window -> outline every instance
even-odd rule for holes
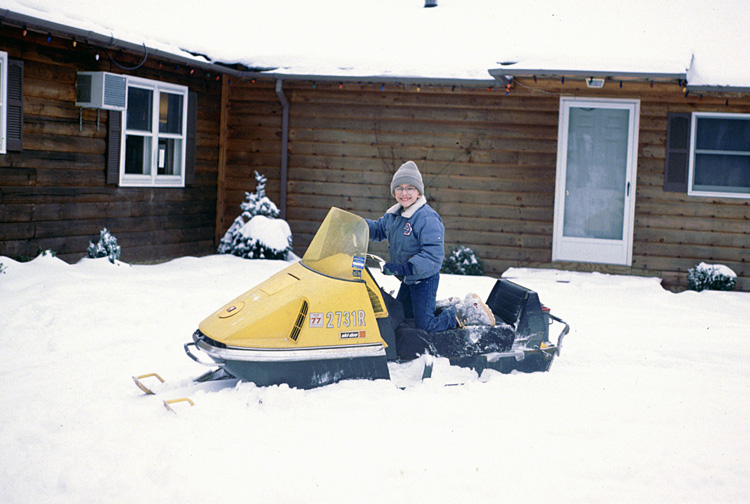
[[[7,53],[0,51],[0,154],[5,154],[7,150],[7,100],[8,60]]]
[[[148,186],[165,187],[174,186],[181,187],[185,186],[187,135],[188,89],[184,87],[140,78],[128,77],[126,110],[122,115],[122,134],[121,141],[123,146],[119,161],[120,186]]]
[[[750,197],[750,114],[705,113],[697,112],[692,114],[688,179],[688,194],[700,196]]]

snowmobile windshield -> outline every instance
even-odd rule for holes
[[[329,212],[312,241],[301,261],[307,267],[317,272],[331,277],[349,280],[361,278],[364,267],[369,239],[369,227],[364,219],[356,215],[334,207]]]

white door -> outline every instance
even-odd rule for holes
[[[639,115],[639,100],[614,100],[561,97],[560,109],[552,260],[559,261],[590,262],[623,265],[631,265]]]

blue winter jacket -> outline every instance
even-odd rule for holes
[[[370,240],[377,241],[388,240],[390,262],[397,264],[404,264],[408,262],[411,267],[412,274],[405,277],[403,281],[408,284],[416,283],[423,279],[428,278],[438,273],[441,268],[444,257],[444,235],[445,229],[439,214],[427,204],[425,196],[421,196],[415,203],[406,210],[399,204],[394,205],[378,220],[365,219],[368,223]]]

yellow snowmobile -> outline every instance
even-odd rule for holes
[[[389,379],[388,361],[410,360],[426,353],[449,358],[452,363],[480,371],[486,367],[506,372],[516,369],[529,372],[547,370],[560,349],[563,336],[568,333],[568,325],[541,306],[536,293],[505,280],[498,280],[487,301],[498,322],[495,327],[474,326],[431,334],[418,330],[406,320],[400,303],[378,286],[366,265],[369,231],[367,224],[361,217],[334,207],[329,212],[300,262],[291,265],[225,305],[200,323],[185,351],[195,361],[220,368],[218,373],[208,373],[204,379],[231,376],[265,386],[284,383],[296,388],[311,388],[349,379]],[[549,325],[554,320],[565,325],[555,345],[549,341]],[[194,348],[204,353],[212,360],[203,360],[193,353]]]

